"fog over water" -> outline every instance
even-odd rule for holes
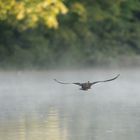
[[[138,68],[134,69],[99,69],[77,70],[42,71],[28,71],[6,72],[0,72],[0,140],[75,140],[136,140],[140,139],[140,69]],[[120,73],[120,77],[112,82],[95,84],[89,91],[83,91],[79,90],[80,87],[76,85],[64,85],[57,83],[53,80],[55,78],[64,82],[83,82],[109,79]]]

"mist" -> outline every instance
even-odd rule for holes
[[[140,137],[139,130],[140,103],[139,86],[140,77],[139,74],[139,68],[134,69],[103,69],[93,68],[95,69],[69,70],[61,70],[39,71],[22,71],[0,72],[0,84],[1,82],[0,91],[0,137],[4,140],[16,140],[20,139],[31,140],[31,139],[40,140],[46,138],[50,140],[75,140],[96,139],[102,139],[106,140],[110,139],[117,140],[118,138],[121,140],[127,139],[128,140],[136,140]],[[102,80],[116,76],[119,72],[120,76],[119,79],[106,83],[102,83],[95,85],[89,91],[83,91],[79,90],[80,87],[76,85],[64,85],[57,83],[52,79],[56,78],[65,82],[82,82]]]

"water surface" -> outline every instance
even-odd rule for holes
[[[127,69],[117,70],[105,70],[91,69],[93,70],[61,71],[62,70],[56,71],[27,72],[22,71],[14,72],[0,72],[0,140],[119,140],[136,140],[140,139],[140,85],[139,87],[140,79],[140,69],[133,69],[125,70]],[[102,80],[111,78],[120,72],[121,75],[118,79],[109,83],[96,84],[93,88],[87,91],[81,91],[77,85],[61,85],[52,80],[55,78],[65,82],[80,82]]]

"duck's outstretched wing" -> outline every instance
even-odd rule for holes
[[[75,84],[81,86],[81,83],[67,83],[59,81],[56,79],[53,80],[57,82],[57,83],[64,84]]]
[[[77,85],[82,86],[82,84],[80,83],[71,83]]]
[[[57,82],[57,83],[64,84],[73,84],[71,83],[67,83],[59,81],[56,79],[53,80]]]
[[[92,85],[102,82],[107,82],[112,81],[116,79],[121,75],[119,74],[113,78],[107,80],[99,81],[92,82],[91,85]]]

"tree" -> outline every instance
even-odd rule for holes
[[[61,0],[0,0],[0,20],[2,21],[6,21],[11,24],[17,26],[21,29],[31,28],[36,27],[39,23],[43,23],[45,25],[49,28],[57,28],[58,26],[58,22],[57,18],[59,14],[66,14],[68,11],[68,9]]]

